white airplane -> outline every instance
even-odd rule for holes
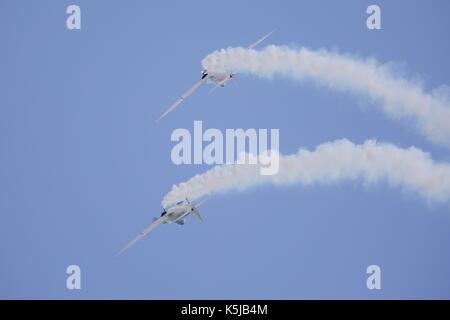
[[[163,210],[159,218],[154,218],[153,222],[146,228],[120,251],[116,255],[116,257],[123,253],[133,245],[155,229],[158,225],[162,224],[175,223],[180,225],[184,225],[186,223],[186,219],[190,214],[194,214],[202,223],[203,219],[198,209],[198,207],[203,204],[205,200],[201,202],[196,205],[192,204],[187,198],[185,200],[178,202],[172,207],[168,209],[163,208]]]
[[[202,85],[208,82],[214,83],[215,85],[213,89],[220,87],[224,87],[226,84],[226,82],[233,79],[233,80],[237,81],[235,78],[235,73],[226,74],[222,74],[210,72],[209,73],[206,69],[202,71],[202,75],[201,79],[197,81],[194,85],[175,101],[157,120],[157,122],[159,121],[169,113],[179,106],[182,102],[192,94]],[[248,45],[248,49],[252,49],[254,48],[271,35],[275,31],[272,31],[259,39],[254,43],[249,46]]]

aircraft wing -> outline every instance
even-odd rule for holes
[[[183,101],[193,93],[203,84],[208,80],[208,77],[205,77],[205,78],[198,81],[187,91],[174,102],[158,119],[157,122],[159,121],[169,113],[179,106]]]
[[[159,225],[164,222],[164,221],[166,218],[167,217],[163,216],[159,218],[152,223],[146,228],[137,236],[131,241],[121,250],[116,254],[116,257],[120,255],[128,249],[137,242],[143,238],[152,231]]]
[[[249,49],[253,49],[262,42],[266,39],[272,34],[276,31],[275,30],[273,31],[272,31],[256,41],[256,42],[252,44],[247,48]]]

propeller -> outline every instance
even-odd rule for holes
[[[207,201],[209,199],[205,199],[200,202],[199,203],[195,205],[191,204],[187,198],[186,197],[186,201],[192,206],[191,209],[192,211],[201,222],[204,222],[203,218],[200,213],[198,209],[198,207],[199,207]]]
[[[204,221],[198,209],[194,206],[193,207],[193,211],[197,218],[202,222],[204,222]]]

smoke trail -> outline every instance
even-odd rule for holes
[[[434,90],[430,93],[426,93],[420,85],[395,75],[387,65],[382,65],[372,59],[364,60],[325,51],[314,51],[304,48],[296,50],[285,47],[270,46],[261,51],[250,50],[242,48],[230,48],[217,51],[207,56],[202,62],[203,67],[211,72],[225,73],[232,72],[250,73],[263,77],[271,77],[276,74],[297,79],[312,79],[321,84],[340,91],[347,91],[364,95],[375,102],[381,103],[383,111],[388,115],[394,118],[410,118],[415,120],[421,131],[431,142],[450,148],[450,110],[449,87],[444,85]]]
[[[433,201],[450,201],[450,164],[434,162],[428,154],[416,148],[402,149],[391,144],[378,143],[374,140],[369,140],[361,145],[356,145],[345,139],[319,145],[313,152],[301,148],[296,155],[280,156],[280,166],[278,174],[270,176],[264,176],[260,174],[259,165],[235,164],[216,167],[202,174],[194,176],[186,182],[175,185],[162,201],[164,207],[168,206],[187,197],[194,200],[210,194],[231,191],[240,191],[260,185],[269,184],[277,186],[299,184],[303,185],[336,183],[344,180],[361,181],[369,184],[383,182],[416,192],[426,199]]]

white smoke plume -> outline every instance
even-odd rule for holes
[[[247,164],[232,164],[216,167],[193,177],[186,182],[173,186],[172,190],[163,198],[162,205],[166,207],[187,197],[192,201],[208,195],[229,191],[242,191],[252,187],[263,185],[273,185],[277,186],[292,185],[331,184],[346,180],[361,181],[367,184],[384,183],[415,192],[430,201],[450,201],[450,165],[446,163],[438,163],[432,160],[428,154],[414,147],[403,149],[391,144],[378,143],[374,140],[369,140],[361,145],[356,145],[348,140],[344,139],[319,145],[313,152],[301,148],[296,155],[280,156],[279,170],[278,174],[270,176],[264,176],[260,174],[260,166]]]
[[[230,48],[217,51],[207,56],[202,62],[203,67],[210,72],[224,73],[235,72],[246,73],[268,78],[277,75],[289,77],[295,79],[311,79],[322,85],[341,91],[347,91],[368,97],[372,101],[380,105],[385,113],[392,118],[405,118],[413,119],[417,124],[421,132],[432,142],[450,148],[450,110],[449,87],[444,85],[428,93],[423,89],[421,85],[397,75],[389,68],[389,64],[383,65],[372,59],[364,60],[323,50],[315,51],[305,48],[297,49],[291,49],[287,47],[271,46],[259,51],[240,48]]]

